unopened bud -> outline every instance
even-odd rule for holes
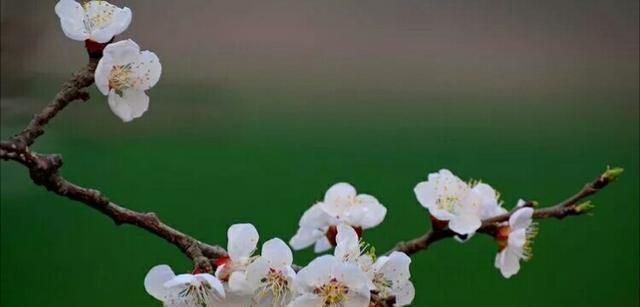
[[[603,173],[602,178],[610,182],[615,181],[624,171],[624,169],[619,167],[616,167],[612,168],[608,167],[606,171]]]
[[[592,201],[586,201],[576,206],[575,209],[577,213],[587,213],[593,210],[596,207],[590,202]]]

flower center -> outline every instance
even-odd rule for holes
[[[263,297],[269,293],[273,294],[272,295],[272,306],[284,306],[286,302],[287,298],[288,289],[289,283],[287,278],[281,271],[270,268],[265,278],[260,281],[263,283],[259,292],[257,301],[260,301]]]
[[[323,300],[324,304],[330,306],[334,306],[340,303],[344,300],[349,291],[347,286],[339,282],[334,278],[330,280],[330,282],[325,284],[320,287],[315,289],[314,292],[316,294]]]
[[[111,71],[108,79],[109,81],[109,88],[115,90],[119,92],[127,88],[130,88],[133,84],[133,75],[132,64],[127,64],[125,65],[114,65]]]
[[[202,283],[196,284],[188,283],[190,284],[185,284],[185,289],[184,289],[178,293],[179,300],[187,306],[198,306],[205,307],[209,306],[209,297],[211,297],[211,292],[212,288],[208,283],[203,281]]]
[[[103,28],[111,22],[116,8],[114,5],[112,5],[105,1],[89,1],[82,4],[85,14],[84,23],[86,30],[90,31]]]
[[[496,241],[498,245],[498,250],[501,251],[508,245],[508,239],[510,231],[510,227],[507,225],[498,228],[498,230],[496,234]]]
[[[393,284],[394,283],[390,280],[386,279],[383,273],[378,272],[374,273],[373,283],[378,291],[380,296],[384,298],[389,297],[387,296],[393,295],[391,292],[391,288]]]

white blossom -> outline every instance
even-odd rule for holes
[[[145,289],[153,297],[163,302],[164,306],[169,307],[207,307],[220,306],[222,300],[225,296],[225,292],[222,283],[215,277],[207,273],[199,274],[181,274],[176,276],[169,266],[165,265],[158,265],[150,270],[146,276],[144,282]]]
[[[354,264],[339,261],[335,256],[329,255],[324,255],[315,259],[307,266],[299,271],[295,282],[298,295],[288,306],[291,307],[321,307],[326,306],[335,307],[339,306],[360,307],[365,307],[369,306],[370,300],[370,293],[368,285],[369,280],[364,272]]]
[[[400,252],[393,252],[388,256],[382,256],[377,259],[373,266],[373,283],[376,291],[381,298],[395,297],[395,306],[403,306],[411,304],[415,296],[415,289],[410,279],[410,268],[411,258],[404,253]]]
[[[349,225],[361,231],[365,229],[370,229],[380,224],[384,219],[387,210],[375,197],[365,194],[358,194],[353,186],[347,183],[337,183],[328,189],[322,202],[317,203],[304,213],[299,223],[300,227],[290,242],[291,246],[295,249],[302,249],[315,244],[315,252],[322,252],[331,248],[335,244],[336,226],[341,223]]]
[[[110,41],[114,36],[119,34],[126,30],[130,23],[132,18],[132,12],[128,7],[120,8],[105,1],[88,1],[81,4],[72,0],[60,0],[55,7],[55,11],[60,20],[61,26],[66,36],[74,40],[82,41],[89,40],[100,43],[105,43]]]
[[[405,253],[399,252],[393,252],[388,256],[381,256],[373,263],[374,256],[363,252],[363,244],[359,240],[356,233],[351,227],[344,225],[338,225],[337,244],[334,253],[335,257],[341,261],[354,264],[358,266],[368,278],[368,286],[370,290],[377,292],[380,298],[395,297],[396,302],[395,306],[403,306],[411,303],[415,295],[415,290],[410,280],[410,273],[409,268],[411,260]]]
[[[537,225],[531,221],[534,209],[529,207],[524,207],[514,212],[509,219],[508,223],[499,227],[496,239],[500,249],[495,258],[495,267],[499,269],[505,278],[509,278],[518,272],[520,268],[520,260],[529,260],[532,256],[532,249],[533,240],[537,234]]]
[[[159,59],[152,51],[140,51],[139,46],[131,39],[110,44],[104,49],[103,54],[95,70],[95,84],[104,95],[108,95],[108,103],[113,112],[125,122],[128,122],[143,115],[149,107],[149,98],[145,92],[156,84],[160,77],[162,69]]]
[[[448,221],[448,227],[459,235],[472,236],[481,225],[483,219],[495,216],[506,212],[498,200],[498,195],[492,187],[483,183],[478,183],[471,186],[464,182],[454,175],[449,170],[443,169],[436,173],[432,173],[428,175],[428,181],[418,183],[414,190],[418,200],[422,206],[428,209],[432,217],[440,221]]]
[[[268,241],[263,244],[261,254],[252,263],[247,266],[246,273],[246,278],[247,282],[254,294],[254,303],[259,305],[268,306],[285,306],[293,298],[293,285],[296,274],[292,267],[293,259],[292,253],[288,245],[279,238],[275,238]]]
[[[242,295],[249,295],[252,291],[251,286],[247,283],[245,271],[247,267],[255,258],[253,254],[256,249],[259,236],[255,227],[251,224],[234,224],[227,231],[228,240],[227,251],[229,256],[218,258],[216,262],[217,267],[215,274],[219,279],[227,282],[230,289],[237,294]]]

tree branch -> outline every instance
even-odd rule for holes
[[[142,228],[174,245],[195,263],[200,270],[210,272],[214,269],[214,259],[228,255],[221,246],[206,244],[165,224],[153,213],[137,212],[118,205],[112,202],[97,190],[83,187],[70,182],[59,174],[63,161],[59,154],[42,154],[31,151],[30,147],[44,132],[44,127],[70,103],[76,100],[89,100],[89,94],[83,90],[93,84],[94,80],[93,74],[99,59],[91,58],[88,64],[76,72],[71,79],[64,83],[52,102],[39,112],[22,131],[8,140],[0,142],[0,159],[5,160],[14,160],[27,168],[34,183],[42,186],[54,193],[82,203],[98,211],[112,219],[116,225],[129,224]],[[573,215],[579,215],[587,212],[593,207],[588,203],[578,204],[578,202],[599,191],[617,178],[623,170],[617,169],[610,169],[587,185],[580,191],[566,200],[550,207],[535,210],[533,216],[538,219],[554,217],[559,219]],[[399,242],[387,255],[394,251],[400,251],[410,255],[426,249],[432,244],[443,239],[452,237],[456,234],[445,226],[435,223],[435,227],[420,237],[404,242]],[[514,211],[485,220],[478,232],[493,235],[500,223],[507,221]],[[372,292],[372,306],[391,306],[395,304],[395,297],[380,297],[378,293]],[[294,265],[296,271],[301,268]]]
[[[565,200],[553,206],[544,208],[536,209],[533,214],[533,218],[537,219],[552,218],[561,219],[568,216],[579,215],[589,212],[593,207],[589,202],[579,204],[580,201],[596,193],[605,187],[610,183],[616,180],[623,170],[620,168],[610,168],[601,175],[583,187],[579,192]],[[426,249],[432,244],[443,239],[455,236],[455,233],[445,226],[439,228],[437,224],[432,223],[434,227],[422,236],[405,242],[399,242],[390,250],[385,254],[387,255],[395,251],[399,251],[411,255]],[[515,212],[515,208],[511,212],[494,217],[483,221],[481,228],[476,232],[488,234],[494,234],[499,224],[508,221],[511,215]],[[533,206],[534,204],[530,202],[524,206]]]
[[[70,103],[76,100],[89,100],[89,94],[83,90],[94,83],[93,73],[97,64],[97,59],[91,59],[89,63],[74,74],[71,79],[65,82],[53,101],[33,117],[29,124],[18,134],[5,141],[0,142],[0,159],[5,160],[13,160],[23,165],[29,170],[30,176],[35,184],[43,186],[48,190],[59,195],[82,203],[98,211],[111,218],[117,225],[126,224],[134,225],[150,232],[176,246],[186,255],[195,262],[198,267],[204,271],[211,272],[213,268],[210,260],[226,255],[226,251],[220,247],[203,243],[186,234],[175,229],[162,222],[154,213],[147,213],[137,212],[120,206],[110,201],[97,190],[83,187],[70,182],[60,175],[59,171],[63,164],[62,156],[55,154],[41,154],[33,152],[29,148],[44,131],[44,127]]]

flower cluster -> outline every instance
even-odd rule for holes
[[[85,41],[87,49],[92,57],[100,58],[95,71],[95,83],[99,90],[108,97],[108,104],[115,115],[125,122],[141,117],[149,109],[149,98],[145,92],[154,86],[158,81],[162,70],[160,62],[155,53],[148,51],[142,51],[132,39],[111,43],[116,35],[120,34],[128,28],[132,18],[132,11],[128,8],[120,8],[105,1],[86,1],[82,4],[72,0],[60,0],[55,7],[55,11],[59,18],[62,29],[66,36],[74,40]]]
[[[296,272],[294,268],[292,251],[286,243],[277,237],[263,243],[260,255],[255,254],[259,238],[257,229],[252,224],[234,224],[228,230],[228,255],[215,260],[215,274],[185,274],[176,276],[166,265],[155,266],[147,275],[145,286],[148,292],[167,306],[281,306],[297,307],[318,306],[373,306],[372,298],[392,301],[395,307],[409,305],[415,297],[415,289],[410,279],[410,257],[404,253],[395,251],[377,258],[374,248],[362,240],[363,230],[378,226],[386,216],[386,208],[373,196],[357,193],[355,188],[347,183],[338,183],[329,188],[321,202],[315,204],[304,213],[299,223],[300,228],[290,241],[291,248],[301,249],[315,244],[315,251],[321,253],[335,246],[333,254],[321,255]],[[446,169],[428,175],[428,180],[417,185],[415,191],[418,201],[429,210],[436,232],[448,228],[459,236],[459,241],[465,242],[481,227],[483,220],[509,213],[501,205],[498,193],[488,184],[479,182],[465,183]],[[494,264],[507,279],[518,272],[521,260],[528,260],[531,256],[531,244],[538,228],[532,223],[533,209],[521,199],[506,223],[493,224],[494,236],[499,248]]]
[[[344,224],[351,226],[361,235],[363,230],[375,227],[383,221],[386,214],[386,209],[375,197],[365,194],[357,194],[356,189],[348,183],[337,183],[328,189],[322,202],[318,202],[304,213],[299,222],[299,228],[297,232],[290,240],[290,245],[297,250],[306,248],[314,244],[314,249],[317,253],[325,251],[336,245],[337,225]]]
[[[429,210],[434,228],[448,227],[452,231],[456,233],[461,242],[468,239],[482,226],[483,220],[505,214],[507,210],[502,207],[499,198],[499,194],[488,184],[477,182],[467,184],[448,170],[444,169],[436,173],[429,174],[427,181],[421,182],[414,189],[417,198],[421,205]],[[498,226],[495,236],[499,249],[494,265],[499,269],[504,277],[508,278],[518,272],[520,260],[529,260],[531,256],[531,245],[537,233],[536,224],[532,223],[533,209],[526,206],[526,202],[519,200],[508,221]]]
[[[255,254],[259,238],[256,228],[250,224],[234,224],[228,230],[228,256],[216,259],[216,273],[183,274],[176,276],[167,265],[159,265],[151,269],[147,275],[144,282],[147,292],[166,306],[178,307],[245,306],[296,306],[300,307],[317,306],[369,306],[371,292],[375,293],[382,297],[395,297],[397,306],[408,305],[413,299],[415,290],[409,279],[410,275],[409,270],[410,259],[407,255],[397,252],[375,259],[374,255],[362,253],[360,241],[353,227],[343,224],[337,225],[337,243],[334,255],[322,255],[297,272],[293,268],[293,255],[287,244],[279,238],[271,239],[263,243],[260,255]]]

